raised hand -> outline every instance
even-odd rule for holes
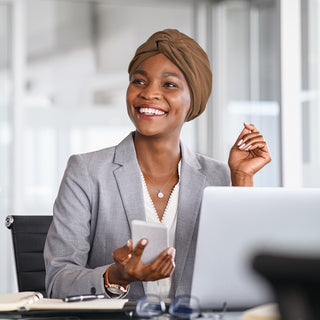
[[[244,123],[244,127],[230,151],[228,163],[231,171],[232,186],[253,186],[253,175],[271,161],[271,156],[266,142],[258,129],[252,124],[248,124]]]

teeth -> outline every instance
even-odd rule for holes
[[[143,113],[147,115],[162,115],[166,113],[157,109],[149,108],[140,108],[139,111],[141,113]]]

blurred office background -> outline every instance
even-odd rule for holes
[[[254,179],[257,186],[320,187],[320,135],[318,123],[320,119],[319,97],[320,75],[320,0],[83,0],[0,0],[0,221],[2,225],[0,235],[0,293],[16,291],[15,274],[12,254],[10,232],[4,228],[3,221],[8,214],[52,214],[52,207],[67,160],[71,154],[90,151],[116,144],[133,129],[126,113],[125,94],[128,83],[127,67],[137,47],[155,31],[167,28],[176,28],[195,38],[207,52],[211,60],[214,78],[212,95],[205,113],[198,119],[185,125],[182,137],[192,150],[227,161],[229,150],[245,122],[255,123],[265,136],[274,160]]]

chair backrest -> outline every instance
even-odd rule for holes
[[[47,233],[52,220],[52,216],[21,216],[11,215],[6,218],[5,223],[6,227],[11,230],[13,243],[18,285],[19,291],[35,291],[40,292],[46,296],[45,283],[45,268],[43,256],[43,252]]]

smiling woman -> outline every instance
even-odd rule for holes
[[[253,185],[253,175],[271,160],[267,144],[257,128],[251,124],[245,124],[230,152],[229,167],[225,164],[190,151],[179,138],[184,123],[197,117],[204,111],[211,91],[212,75],[207,55],[193,39],[176,30],[168,29],[156,33],[138,48],[129,66],[129,85],[127,91],[127,111],[136,129],[116,146],[98,151],[74,156],[70,158],[54,208],[54,218],[48,234],[45,250],[47,295],[51,297],[63,297],[90,291],[96,293],[106,293],[108,297],[118,297],[126,294],[128,298],[136,299],[148,293],[158,294],[162,297],[172,297],[190,292],[200,207],[203,190],[206,186],[223,186],[234,185],[249,186]],[[148,239],[141,239],[134,248],[130,236],[130,223],[135,219],[167,225],[169,233],[169,246],[149,264],[142,264],[141,257],[144,249],[148,244]]]
[[[190,90],[191,106],[186,121],[190,121],[201,114],[205,110],[206,104],[210,95],[212,87],[212,74],[207,54],[204,51],[198,44],[198,43],[191,38],[177,30],[168,29],[154,34],[144,43],[138,48],[134,57],[130,63],[128,69],[130,77],[139,70],[137,70],[145,60],[158,54],[162,54],[170,60],[179,70],[176,74],[181,76],[181,72],[184,76],[183,78],[187,81]]]
[[[184,122],[190,107],[191,100],[188,85],[183,74],[176,65],[175,65],[166,57],[162,54],[158,54],[145,60],[133,74],[127,92],[127,106],[129,115],[136,128],[136,134],[164,136],[168,139],[178,139]]]

